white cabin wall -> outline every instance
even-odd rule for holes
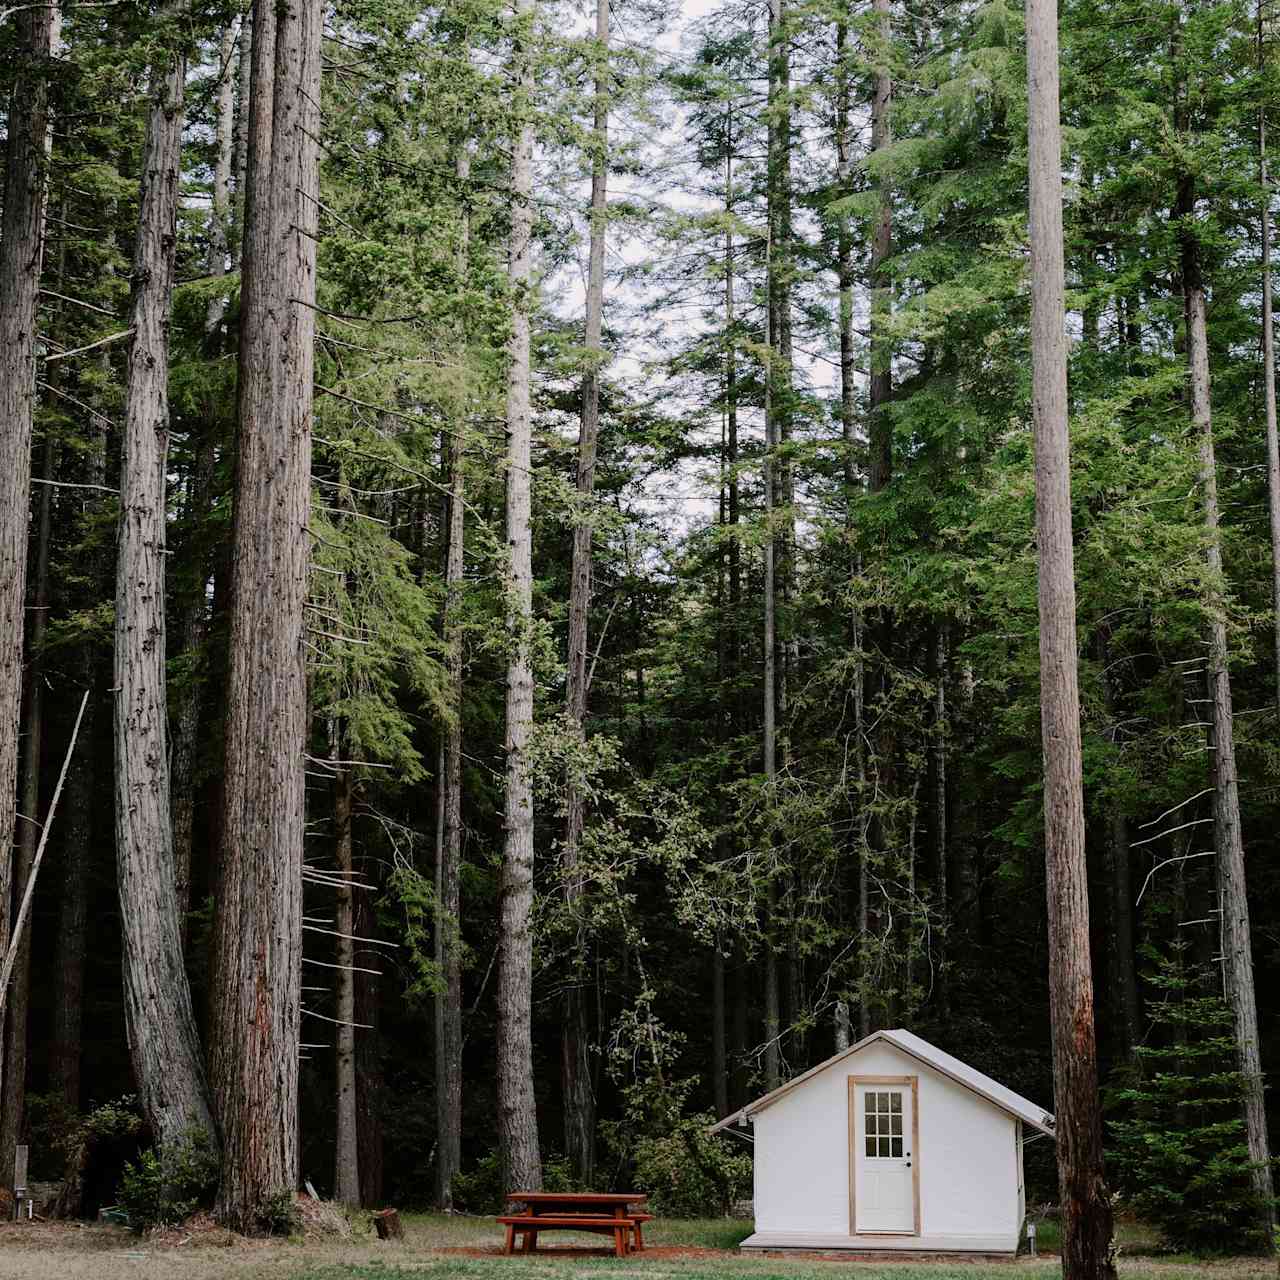
[[[921,1236],[985,1236],[1016,1233],[1020,1220],[1020,1148],[1016,1141],[1018,1122],[969,1090],[880,1040],[814,1076],[755,1117],[755,1222],[757,1231],[849,1233],[848,1077],[852,1075],[918,1076],[920,1140],[912,1159],[920,1163]]]

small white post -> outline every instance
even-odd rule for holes
[[[29,1152],[28,1145],[20,1144],[15,1147],[14,1182],[13,1192],[14,1196],[15,1220],[21,1220],[22,1214],[22,1203],[27,1191]]]

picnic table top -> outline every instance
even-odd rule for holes
[[[506,1200],[533,1204],[572,1204],[612,1206],[647,1202],[647,1193],[604,1193],[582,1192],[535,1192],[513,1191],[506,1194]]]

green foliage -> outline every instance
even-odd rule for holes
[[[1230,1009],[1212,990],[1210,973],[1189,967],[1184,950],[1175,948],[1150,979],[1163,998],[1150,1009],[1161,1042],[1139,1046],[1133,1079],[1114,1090],[1113,1103],[1120,1116],[1109,1123],[1113,1139],[1108,1163],[1120,1188],[1140,1217],[1159,1229],[1169,1247],[1199,1254],[1263,1249],[1268,1244],[1261,1229],[1242,1112],[1246,1080],[1235,1067]]]
[[[482,1156],[469,1171],[460,1171],[454,1175],[452,1186],[455,1209],[465,1213],[481,1215],[491,1215],[503,1212],[506,1202],[506,1189],[503,1184],[499,1154],[494,1150]],[[575,1182],[568,1160],[549,1152],[542,1158],[543,1190],[551,1192],[565,1192],[583,1189]]]
[[[680,1118],[666,1134],[642,1137],[636,1144],[634,1152],[635,1184],[648,1193],[656,1213],[685,1218],[728,1216],[735,1201],[750,1196],[752,1181],[752,1157],[733,1147],[731,1138],[708,1136],[707,1131],[715,1117],[706,1113]]]
[[[127,1212],[131,1228],[140,1234],[154,1227],[181,1223],[198,1209],[211,1205],[217,1185],[220,1164],[217,1150],[205,1128],[193,1127],[179,1139],[162,1148],[144,1151],[136,1163],[126,1163],[121,1186],[121,1203]]]
[[[260,1232],[266,1235],[287,1237],[295,1235],[301,1231],[303,1226],[303,1221],[294,1192],[286,1190],[278,1193],[263,1204],[259,1212],[257,1225]]]

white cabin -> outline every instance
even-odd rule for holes
[[[1026,1130],[1053,1136],[1053,1115],[907,1030],[880,1030],[720,1121],[711,1132],[750,1125],[754,1131],[754,1232],[741,1248],[1016,1254],[1025,1214],[1022,1148]]]

